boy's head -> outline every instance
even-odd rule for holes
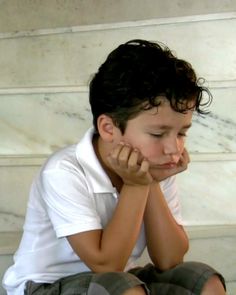
[[[211,94],[207,89],[199,85],[196,75],[192,67],[189,63],[174,56],[172,52],[168,48],[155,43],[143,40],[133,40],[121,45],[109,54],[106,60],[101,66],[90,83],[90,103],[93,116],[93,121],[95,129],[97,129],[97,120],[100,115],[105,114],[111,117],[115,125],[124,133],[126,126],[128,120],[134,118],[140,111],[154,107],[159,105],[158,97],[166,97],[173,109],[178,112],[184,112],[190,109],[194,109],[199,113],[205,113],[204,108],[211,100]],[[203,92],[206,92],[208,96],[208,101],[203,103]]]

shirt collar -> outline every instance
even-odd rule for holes
[[[93,137],[96,132],[92,126],[85,134],[81,141],[77,144],[76,151],[76,156],[79,163],[82,167],[87,178],[92,186],[95,193],[115,193],[116,191],[111,182],[110,179],[104,170],[96,155],[92,142]]]

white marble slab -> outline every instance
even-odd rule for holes
[[[235,242],[236,244],[235,226],[233,230],[234,234],[232,236],[232,229],[228,226],[223,227],[224,231],[222,232],[222,228],[220,227],[203,226],[198,228],[199,237],[192,237],[192,232],[195,233],[195,227],[187,228],[187,233],[190,237],[190,245],[189,250],[185,257],[185,261],[196,261],[206,263],[210,265],[219,271],[223,274],[227,282],[228,290],[230,295],[236,295],[233,291],[235,282],[236,272],[235,266],[236,262],[236,253]],[[140,265],[144,265],[150,261],[147,251],[146,249],[142,256],[139,260]]]
[[[187,146],[191,152],[204,153],[235,153],[236,151],[236,88],[215,88],[211,90],[213,97],[213,101],[209,108],[210,114],[203,116],[195,115],[193,118],[193,125],[188,134],[187,141]]]
[[[62,93],[40,94],[0,95],[0,136],[1,140],[0,151],[0,155],[39,154],[50,154],[59,148],[71,143],[77,142],[81,137],[85,131],[92,123],[92,118],[88,101],[88,95],[85,91],[80,93]],[[187,147],[191,153],[236,153],[236,88],[215,88],[211,90],[214,97],[213,102],[209,109],[212,112],[204,117],[195,116],[193,120],[193,126],[190,130],[187,139]]]
[[[163,42],[169,46],[179,57],[186,59],[193,64],[199,75],[204,77],[208,80],[236,80],[236,44],[235,33],[236,19],[233,15],[231,19],[208,20],[179,22],[145,25],[145,23],[139,24],[131,27],[127,25],[117,27],[112,25],[106,28],[101,27],[90,31],[71,32],[71,27],[64,33],[60,33],[45,35],[28,36],[18,37],[13,33],[12,37],[2,38],[0,44],[0,87],[19,87],[69,85],[86,85],[90,79],[91,74],[95,72],[100,64],[111,50],[121,43],[131,39],[140,38]]]
[[[235,248],[236,241],[236,237],[229,237],[225,236],[220,238],[211,238],[192,240],[190,242],[190,248],[185,258],[186,261],[197,261],[209,264],[223,274],[227,281],[235,281],[236,273],[236,267],[235,269],[236,261],[236,246]]]
[[[0,101],[1,105],[0,112],[0,135],[1,139],[0,154],[49,154],[62,147],[71,143],[76,143],[85,131],[92,123],[88,101],[86,93],[60,93],[55,94],[40,94],[8,96],[0,96]]]
[[[189,169],[185,172],[178,175],[178,179],[180,195],[181,200],[183,217],[185,225],[205,225],[236,224],[236,187],[235,183],[236,173],[236,161],[220,161],[218,162],[194,162],[189,165]]]
[[[0,232],[15,231],[22,230],[27,202],[30,188],[33,177],[35,176],[39,168],[38,166],[27,166],[24,165],[20,166],[0,166]]]
[[[158,17],[165,18],[182,15],[197,15],[211,13],[218,13],[235,11],[236,5],[235,1],[223,0],[213,0],[195,1],[191,0],[186,3],[178,0],[166,1],[153,0],[149,1],[135,0],[130,0],[128,6],[126,1],[114,1],[99,0],[99,2],[95,0],[86,0],[86,4],[82,1],[64,1],[52,0],[43,2],[39,1],[27,1],[20,3],[16,0],[14,1],[2,1],[0,13],[0,32],[6,32],[19,31],[32,29],[32,30],[44,28],[62,27],[66,26],[89,25],[99,23],[111,23],[123,21],[154,19]]]

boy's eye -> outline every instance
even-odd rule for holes
[[[188,135],[185,133],[179,133],[178,136],[181,137],[186,137]]]
[[[154,133],[156,134],[153,133],[149,135],[151,135],[151,136],[156,138],[160,138],[164,136],[164,133]]]

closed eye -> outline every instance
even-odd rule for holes
[[[179,133],[178,136],[181,137],[187,137],[187,134],[185,133]]]
[[[150,134],[151,136],[156,138],[160,138],[164,136],[164,133],[156,133],[154,134]]]

